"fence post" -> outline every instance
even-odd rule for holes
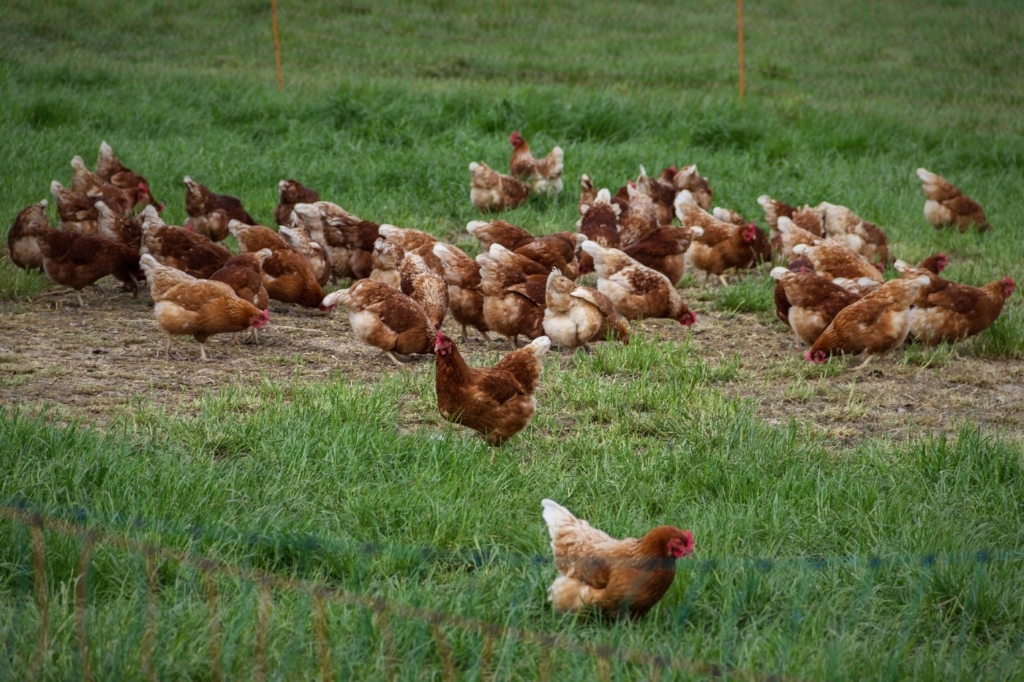
[[[743,4],[742,0],[737,0],[738,24],[738,49],[739,71],[739,89],[740,99],[743,100],[745,96],[745,70],[744,47],[743,10]]]
[[[283,90],[283,84],[279,37],[277,11],[277,5],[276,0],[271,0],[273,36],[276,68],[277,81],[279,90]]]

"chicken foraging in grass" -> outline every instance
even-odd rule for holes
[[[638,241],[621,249],[624,253],[640,263],[665,275],[675,287],[682,278],[685,267],[686,254],[694,238],[703,234],[703,229],[699,227],[684,228],[672,226],[664,226],[647,234]]]
[[[212,193],[207,187],[185,176],[183,181],[186,186],[185,206],[188,217],[186,224],[198,233],[218,242],[226,238],[229,233],[229,222],[234,219],[245,225],[254,225],[259,224],[245,210],[240,200],[232,196]]]
[[[582,174],[580,179],[581,193],[578,202],[578,207],[581,217],[585,212],[584,206],[592,205],[596,197],[597,192],[590,176],[586,174]]]
[[[95,187],[85,192],[75,191],[62,185],[57,181],[52,181],[51,188],[60,221],[60,229],[86,234],[97,233],[99,216],[95,204],[99,201],[104,201],[112,209],[122,214],[127,212],[127,198],[117,189],[107,185],[107,192]]]
[[[873,355],[893,350],[902,344],[910,331],[913,316],[911,308],[922,288],[929,285],[928,276],[919,276],[911,279],[890,280],[840,311],[805,354],[805,359],[813,363],[822,363],[828,360],[829,356],[837,353]]]
[[[674,166],[664,169],[657,178],[651,179],[642,164],[637,182],[637,188],[651,199],[655,206],[657,224],[662,225],[670,225],[674,216],[674,207],[673,203],[676,195],[676,190],[672,181],[677,171]]]
[[[559,575],[548,589],[548,599],[556,610],[571,612],[590,607],[614,617],[629,616],[636,618],[642,617],[663,597],[674,581],[677,560],[692,555],[694,548],[693,532],[672,526],[658,526],[640,538],[615,539],[573,515],[570,511],[549,499],[542,501],[544,519],[551,537],[551,546]]]
[[[161,264],[178,269],[196,278],[208,278],[222,266],[233,254],[223,246],[202,235],[180,227],[166,225],[159,217],[153,206],[147,206],[142,213],[142,254],[151,254]]]
[[[882,230],[872,223],[865,221],[848,208],[822,201],[815,209],[824,211],[824,229],[827,237],[855,251],[869,261],[885,264],[889,258],[889,253],[887,237]]]
[[[673,178],[673,183],[677,192],[687,191],[691,192],[696,204],[706,211],[710,210],[712,201],[712,191],[706,179],[699,173],[696,165],[692,164],[679,170]]]
[[[481,282],[480,290],[483,295],[483,313],[488,329],[506,337],[514,350],[517,346],[517,337],[521,334],[533,339],[543,336],[543,321],[545,301],[545,281],[532,281],[516,268],[501,262],[495,256],[507,255],[515,256],[496,243],[491,252],[478,255],[476,261],[480,267]]]
[[[396,289],[400,288],[401,275],[399,269],[405,257],[405,251],[396,243],[382,237],[375,242],[372,260],[373,269],[370,274],[369,279],[386,284]]]
[[[44,199],[38,203],[27,206],[17,216],[8,234],[8,251],[11,261],[18,267],[26,270],[43,269],[43,257],[40,249],[39,240],[47,230],[54,229],[49,225],[45,210],[48,202]]]
[[[313,240],[306,226],[302,224],[298,224],[292,227],[281,225],[278,233],[292,249],[305,256],[311,263],[317,282],[322,286],[326,285],[331,275],[331,267],[324,247],[319,243]]]
[[[319,194],[314,190],[293,179],[280,180],[278,184],[279,202],[274,211],[274,215],[277,225],[288,225],[293,211],[296,204],[313,204],[320,201]]]
[[[535,241],[535,237],[521,228],[505,221],[496,219],[491,221],[470,221],[467,225],[465,230],[478,239],[483,251],[489,250],[493,244],[497,243],[512,251],[514,251]]]
[[[243,253],[232,257],[227,260],[223,267],[210,276],[209,280],[222,282],[230,286],[237,296],[242,299],[253,303],[258,309],[267,311],[269,303],[269,296],[262,279],[262,265],[272,254],[271,249],[263,249],[253,253]],[[252,333],[254,341],[258,344],[259,340],[257,331],[258,327],[254,326]]]
[[[526,140],[517,131],[512,133],[509,140],[513,147],[513,152],[510,162],[511,175],[530,185],[533,192],[547,194],[554,198],[563,190],[564,153],[561,147],[555,146],[548,155],[540,159],[534,157]]]
[[[942,177],[923,168],[918,168],[916,174],[921,179],[926,197],[924,208],[924,216],[937,230],[947,226],[955,226],[961,233],[974,226],[981,233],[990,228],[983,209],[977,202],[963,194],[960,189]]]
[[[613,304],[608,297],[596,290],[576,285],[572,280],[560,274],[556,269],[552,269],[546,284],[546,306],[543,323],[544,333],[557,345],[571,349],[582,347],[589,351],[588,343],[605,339],[610,329],[619,340],[628,346],[629,332],[628,324],[616,315]]]
[[[771,238],[773,249],[787,262],[794,258],[793,250],[796,245],[803,244],[813,246],[825,241],[811,232],[799,227],[789,217],[779,216],[775,236]]]
[[[412,254],[418,255],[423,259],[430,270],[439,275],[443,275],[444,269],[440,261],[433,253],[433,245],[438,242],[437,238],[430,234],[419,230],[401,228],[383,223],[378,229],[379,235],[399,245],[407,255]]]
[[[937,345],[944,342],[957,342],[981,333],[995,322],[1001,313],[1005,302],[1015,291],[1015,281],[1008,276],[979,287],[950,282],[923,267],[914,268],[902,261],[896,261],[895,266],[903,278],[927,277],[930,283],[919,292],[910,328],[910,336],[920,343],[927,345]]]
[[[677,320],[682,326],[689,326],[695,323],[697,317],[688,308],[674,287],[666,276],[637,262],[617,249],[606,248],[588,239],[581,247],[593,258],[598,279],[598,290],[611,300],[617,314],[629,320],[640,318],[665,318]]]
[[[422,306],[401,292],[385,284],[368,279],[361,279],[348,288],[332,292],[323,299],[323,307],[328,309],[339,303],[349,310],[349,320],[353,333],[362,342],[380,349],[398,366],[402,364],[392,353],[407,355],[432,353],[436,330],[429,320]]]
[[[497,211],[515,208],[527,200],[530,193],[530,187],[511,176],[500,174],[483,163],[471,162],[468,167],[471,173],[471,200],[474,206],[483,211]]]
[[[694,235],[686,254],[686,266],[693,272],[702,274],[706,280],[715,275],[725,284],[724,271],[734,268],[743,269],[756,267],[759,263],[769,261],[771,257],[771,248],[767,235],[751,223],[742,226],[719,220],[699,207],[690,192],[684,189],[675,200],[676,213],[684,227],[700,227],[704,231],[699,235]]]
[[[142,256],[141,262],[155,303],[154,311],[158,324],[167,336],[165,352],[170,357],[171,336],[176,335],[192,335],[201,347],[200,361],[208,361],[204,343],[212,335],[222,333],[233,333],[243,331],[249,327],[260,328],[270,320],[268,311],[259,309],[252,303],[238,297],[229,285],[223,282],[195,279],[160,265],[150,254]],[[167,282],[159,281],[162,276],[170,278]]]
[[[98,217],[97,224],[97,233],[119,242],[137,250],[141,250],[142,244],[142,230],[141,225],[142,219],[141,215],[131,218],[127,218],[109,208],[104,201],[97,201],[95,205]]]
[[[266,226],[254,224],[245,224],[233,219],[228,222],[229,232],[235,237],[243,252],[255,252],[265,248],[272,251],[291,250],[289,243],[278,233]]]
[[[602,188],[595,196],[590,204],[583,204],[580,209],[582,214],[577,226],[580,232],[589,239],[607,248],[620,248],[622,241],[619,232],[618,221],[622,209],[612,201],[609,190]],[[590,255],[580,249],[578,256],[580,274],[587,274],[594,271],[593,260]]]
[[[312,239],[323,247],[330,264],[331,276],[337,279],[351,278],[358,279],[369,277],[372,270],[372,254],[376,240],[380,236],[377,223],[363,220],[349,213],[339,206],[330,202],[321,201],[314,204],[296,204],[293,211],[296,217],[308,230]]]
[[[534,397],[542,368],[541,358],[550,347],[551,341],[545,336],[541,336],[522,348],[510,352],[492,367],[473,368],[468,366],[452,340],[438,331],[434,343],[436,373],[435,385],[439,411],[444,418],[481,433],[491,446],[499,446],[526,427],[534,415],[537,403]]]
[[[525,275],[528,280],[534,277],[539,277],[546,280],[549,269],[543,265],[532,259],[509,250],[499,244],[493,244],[488,252],[491,257]]]
[[[230,231],[236,238],[242,248],[249,252],[267,249],[272,250],[272,255],[262,263],[262,276],[264,285],[270,298],[281,302],[297,304],[306,307],[328,310],[321,305],[325,294],[310,260],[289,245],[285,239],[268,227],[257,225],[245,225],[232,219],[229,223]]]
[[[771,276],[777,281],[775,301],[777,315],[792,329],[798,340],[808,345],[813,344],[839,313],[843,309],[860,299],[860,295],[844,289],[833,282],[812,272],[792,272],[786,268],[776,267],[771,272]]]
[[[855,281],[862,277],[872,279],[880,283],[884,281],[884,277],[880,269],[862,256],[843,245],[827,239],[815,245],[798,244],[793,247],[792,251],[795,256],[805,258],[813,264],[815,272],[829,279],[844,277]]]
[[[80,306],[84,306],[81,289],[111,274],[133,292],[137,292],[137,282],[141,275],[139,268],[140,254],[137,250],[98,234],[82,234],[70,231],[48,229],[38,235],[39,248],[43,259],[43,268],[47,276],[54,282],[74,289]]]
[[[462,329],[462,343],[468,343],[467,326],[471,325],[477,329],[490,344],[489,330],[483,312],[483,303],[484,299],[481,289],[482,282],[479,266],[476,261],[454,246],[438,242],[433,247],[433,252],[442,262],[444,269],[444,278],[448,286],[449,298],[449,308],[452,316]]]
[[[101,179],[122,190],[128,194],[131,200],[132,208],[149,205],[153,205],[158,212],[162,212],[164,205],[156,201],[151,192],[148,181],[141,175],[124,166],[108,144],[104,140],[100,146],[96,164],[96,173]]]
[[[648,195],[636,189],[632,182],[627,187],[629,202],[628,208],[620,215],[618,223],[621,242],[624,247],[639,241],[646,235],[658,228],[657,207]]]
[[[576,259],[576,249],[585,240],[585,236],[569,232],[559,232],[548,236],[539,238],[532,242],[514,250],[516,254],[528,258],[545,267],[545,269],[555,268],[568,278],[575,280],[579,274],[579,265]]]

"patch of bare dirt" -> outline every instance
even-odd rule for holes
[[[105,298],[92,289],[83,293],[88,305],[80,309],[72,292],[49,296],[30,303],[0,303],[0,403],[38,409],[46,406],[60,414],[103,425],[137,400],[178,411],[195,409],[194,398],[225,386],[261,382],[264,378],[280,382],[337,380],[369,383],[398,370],[384,354],[353,339],[345,312],[328,314],[273,303],[270,326],[260,333],[260,346],[248,340],[234,346],[230,335],[213,336],[206,345],[210,362],[200,362],[198,345],[189,337],[174,338],[171,358],[156,356],[165,339],[154,320],[151,301],[144,294],[135,300],[107,285]],[[1024,424],[1024,367],[1018,362],[911,353],[903,349],[877,358],[859,371],[860,358],[834,359],[823,367],[806,364],[788,329],[767,315],[722,313],[711,309],[711,302],[697,302],[699,317],[691,338],[700,355],[716,366],[739,365],[734,377],[718,383],[728,396],[752,400],[760,417],[771,423],[784,424],[792,419],[813,429],[828,441],[846,446],[869,436],[901,440],[922,433],[954,433],[963,422],[975,422],[988,432],[1019,438]],[[687,334],[671,321],[653,320],[645,323],[646,332],[664,339],[680,339]],[[482,361],[487,348],[474,332],[465,349],[472,363]],[[416,358],[409,364],[414,368],[430,363],[428,358]],[[454,336],[458,330],[449,322],[447,332]],[[506,344],[500,340],[494,348],[503,352]]]

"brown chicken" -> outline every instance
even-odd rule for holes
[[[313,240],[307,228],[302,224],[298,224],[292,227],[281,225],[278,233],[287,243],[291,248],[305,256],[311,264],[318,283],[323,287],[327,284],[331,275],[331,270],[329,261],[323,246],[317,242]]]
[[[805,244],[811,246],[820,244],[824,239],[798,226],[790,218],[783,216],[779,216],[777,223],[776,236],[772,238],[772,248],[787,262],[794,258],[793,249],[800,244]]]
[[[493,244],[487,253],[493,258],[504,264],[517,270],[529,279],[536,277],[546,280],[549,269],[536,261],[509,250],[499,244]]]
[[[657,208],[651,198],[636,188],[634,182],[626,186],[629,200],[628,208],[621,213],[618,221],[621,244],[625,246],[638,242],[645,236],[659,227]]]
[[[339,303],[349,310],[349,320],[353,333],[362,342],[380,349],[398,366],[402,364],[392,353],[407,355],[431,353],[436,332],[422,307],[405,294],[387,285],[368,279],[361,279],[348,288],[333,292],[324,298],[323,307],[330,308]]]
[[[264,285],[270,298],[281,302],[297,304],[306,307],[327,310],[322,304],[325,294],[309,259],[291,247],[285,239],[269,228],[259,225],[245,225],[235,220],[231,220],[228,227],[245,251],[254,252],[263,249],[270,249],[273,253],[262,265],[262,276]]]
[[[710,212],[718,220],[736,225],[745,226],[751,222],[746,220],[743,216],[734,210],[722,207],[716,207]]]
[[[930,283],[922,289],[916,301],[916,306],[910,328],[910,336],[924,345],[937,345],[944,342],[957,342],[980,333],[992,325],[1001,313],[1005,302],[1015,291],[1015,281],[1008,276],[979,287],[975,287],[947,281],[927,269],[911,267],[902,261],[896,261],[896,268],[903,278],[927,277]]]
[[[521,349],[512,351],[492,367],[474,368],[469,367],[450,338],[438,331],[434,345],[436,372],[435,385],[439,411],[444,418],[481,433],[491,446],[499,446],[526,427],[533,417],[536,407],[535,393],[542,368],[541,358],[550,347],[551,341],[543,335]]]
[[[860,277],[865,277],[881,283],[885,280],[882,272],[878,267],[859,254],[831,239],[827,239],[816,245],[797,244],[792,250],[795,256],[806,258],[813,264],[815,272],[829,279],[841,277],[857,281]]]
[[[767,195],[762,195],[757,200],[764,210],[766,221],[771,231],[773,239],[778,229],[778,219],[784,217],[790,219],[798,227],[818,237],[824,237],[824,212],[820,209],[807,206],[797,209],[783,202],[773,199]]]
[[[586,174],[582,174],[580,179],[581,193],[578,202],[578,207],[581,217],[585,212],[584,206],[592,206],[598,192],[597,191],[590,176]]]
[[[99,218],[95,203],[102,200],[113,210],[123,215],[127,213],[128,200],[124,193],[110,185],[95,187],[83,192],[63,187],[58,181],[52,181],[51,188],[60,221],[60,229],[83,233],[96,233],[98,229],[97,223]]]
[[[55,230],[41,231],[38,240],[39,247],[43,260],[43,268],[48,277],[54,282],[74,289],[80,306],[84,306],[81,289],[111,274],[133,292],[137,292],[137,282],[142,276],[139,270],[140,254],[137,250],[98,234],[81,234],[73,231]]]
[[[405,257],[405,251],[397,244],[382,237],[375,242],[375,246],[372,256],[373,269],[370,274],[369,279],[386,284],[396,289],[400,289],[401,274],[399,270]]]
[[[109,208],[104,201],[97,201],[95,205],[98,217],[97,224],[97,233],[107,237],[138,250],[142,248],[142,230],[141,225],[142,219],[141,214],[130,219]]]
[[[148,181],[141,175],[124,166],[115,154],[109,144],[103,141],[100,146],[96,164],[96,173],[101,179],[126,192],[131,200],[133,208],[149,205],[153,205],[158,212],[162,212],[164,205],[156,201],[152,194]]]
[[[449,300],[449,309],[452,316],[462,329],[462,343],[468,343],[467,326],[474,326],[490,344],[489,330],[483,312],[483,304],[484,298],[481,290],[482,282],[479,265],[457,247],[439,242],[433,246],[433,252],[441,261],[445,270],[444,278],[448,286]]]
[[[698,206],[707,211],[711,209],[712,197],[712,191],[706,179],[699,173],[696,165],[692,164],[681,169],[674,175],[673,182],[677,193],[685,190],[690,192]]]
[[[192,335],[200,345],[202,362],[208,360],[205,350],[205,341],[212,335],[222,333],[237,333],[250,327],[259,328],[269,321],[268,311],[258,309],[254,304],[238,297],[229,285],[222,282],[194,279],[183,273],[166,273],[171,268],[162,268],[152,256],[148,254],[142,257],[142,268],[145,272],[155,304],[154,311],[158,325],[166,334],[165,352],[170,357],[171,338],[175,335]],[[165,273],[170,276],[168,281],[159,281]]]
[[[674,166],[665,169],[655,178],[650,178],[647,174],[642,164],[637,182],[637,189],[646,194],[651,199],[655,206],[657,224],[662,225],[670,225],[674,217],[674,201],[676,194],[674,183],[674,177],[677,172]]]
[[[570,279],[560,274],[556,269],[552,269],[546,284],[546,306],[543,323],[544,332],[554,343],[562,347],[573,349],[581,347],[589,351],[588,344],[593,341],[605,340],[610,330],[622,343],[628,345],[629,335],[628,324],[616,315],[613,304],[608,297],[594,289],[578,286]]]
[[[38,203],[27,206],[17,216],[8,234],[8,251],[11,261],[18,267],[26,270],[43,269],[43,258],[40,248],[39,241],[45,232],[52,229],[48,221],[45,210],[48,202],[44,199]]]
[[[639,241],[622,248],[623,253],[640,263],[665,275],[675,287],[684,275],[686,254],[694,238],[703,235],[703,229],[697,226],[685,228],[665,225],[642,237]]]
[[[421,305],[435,329],[440,329],[448,310],[449,302],[448,287],[442,276],[432,271],[421,256],[416,253],[411,253],[406,255],[400,266],[400,290],[405,294]]]
[[[466,227],[467,231],[479,240],[482,251],[488,251],[495,242],[510,250],[514,251],[535,241],[535,237],[521,228],[501,220],[494,220],[489,222],[481,221],[470,221]]]
[[[500,174],[483,163],[471,162],[468,167],[471,173],[471,200],[474,206],[483,211],[497,211],[515,208],[527,200],[530,193],[530,187],[511,176]]]
[[[598,279],[598,290],[612,301],[617,314],[629,320],[640,318],[665,318],[677,320],[683,326],[693,325],[696,320],[695,314],[690,311],[666,276],[639,263],[616,249],[606,248],[588,239],[581,247],[593,258]]]
[[[195,278],[205,279],[221,268],[233,254],[223,246],[215,243],[208,238],[185,228],[166,225],[159,217],[154,207],[148,205],[142,213],[142,254],[152,254],[159,263],[182,271]]]
[[[379,224],[363,220],[349,213],[339,206],[330,202],[321,201],[314,204],[295,204],[294,211],[295,215],[308,229],[313,240],[323,246],[330,264],[331,274],[336,279],[352,278],[359,279],[368,277],[372,271],[372,254],[376,240],[381,236],[378,231]]]
[[[794,272],[782,267],[776,267],[771,272],[771,276],[778,281],[776,291],[776,313],[794,332],[798,340],[808,345],[812,345],[840,311],[861,298],[858,294],[848,291],[831,281],[812,272]]]
[[[642,617],[662,598],[674,581],[677,560],[692,555],[694,548],[693,532],[672,526],[658,526],[639,539],[629,538],[618,540],[593,527],[550,499],[543,499],[542,503],[544,519],[548,528],[558,576],[548,589],[549,600],[556,610],[570,612],[586,608],[596,608],[613,617]]]
[[[929,223],[938,229],[951,225],[957,227],[961,233],[973,226],[980,232],[988,230],[990,226],[987,221],[984,211],[977,202],[963,194],[960,189],[940,176],[923,168],[918,168],[916,172],[922,182],[926,198],[924,214]]]
[[[912,319],[911,308],[922,288],[929,284],[929,278],[924,275],[910,279],[896,279],[887,282],[840,311],[805,354],[805,359],[813,363],[826,362],[830,356],[837,353],[873,355],[893,350],[902,344],[910,331]]]
[[[576,258],[576,251],[585,239],[584,235],[576,234],[569,232],[560,232],[540,238],[513,251],[517,254],[530,259],[544,266],[546,270],[556,268],[565,276],[573,280],[579,276],[579,265]]]
[[[612,202],[609,190],[602,188],[595,196],[591,204],[585,204],[581,206],[582,215],[577,224],[579,231],[590,240],[594,241],[600,245],[609,248],[621,248],[621,237],[619,233],[618,220],[622,209],[616,204]],[[593,260],[590,255],[580,249],[577,256],[580,274],[587,274],[594,271]]]
[[[816,208],[824,211],[824,233],[830,238],[858,253],[868,260],[873,262],[886,263],[890,257],[887,238],[883,231],[874,224],[864,220],[846,207],[822,201]]]
[[[545,301],[545,282],[528,279],[522,272],[501,262],[486,252],[477,256],[476,261],[480,267],[481,281],[481,291],[484,295],[483,312],[488,329],[506,337],[514,350],[517,346],[518,335],[522,334],[533,340],[543,335],[543,321]],[[494,244],[491,249],[504,249],[500,245]]]
[[[238,297],[251,302],[259,309],[266,310],[269,304],[269,296],[262,279],[262,265],[272,254],[271,249],[262,249],[256,252],[244,253],[233,256],[226,261],[224,266],[211,275],[209,280],[222,282],[229,285]]]
[[[265,248],[272,251],[291,250],[289,243],[275,231],[266,226],[254,224],[245,224],[233,219],[228,222],[228,230],[236,239],[242,252],[255,252]]]
[[[185,226],[190,226],[198,233],[208,237],[212,240],[218,242],[226,238],[229,233],[229,222],[234,219],[246,225],[256,225],[257,221],[250,216],[244,208],[240,200],[232,196],[212,193],[208,188],[192,180],[189,176],[185,176],[186,193],[185,206],[188,217]]]
[[[556,145],[547,156],[540,159],[534,157],[526,140],[516,131],[510,136],[509,140],[513,147],[513,152],[510,162],[510,169],[513,176],[530,185],[533,192],[547,194],[553,197],[557,196],[563,189],[564,151]]]
[[[427,266],[438,275],[443,275],[443,266],[433,253],[433,245],[438,242],[437,238],[430,234],[419,230],[400,228],[393,225],[383,224],[378,227],[379,235],[399,245],[407,254],[416,254],[423,258]]]
[[[715,275],[725,284],[724,272],[732,268],[743,269],[756,267],[759,263],[771,260],[771,248],[768,236],[752,223],[742,226],[719,220],[699,207],[688,190],[682,190],[676,200],[676,213],[684,227],[699,227],[704,230],[699,236],[695,235],[686,253],[687,268],[693,272],[702,274],[706,280]]]
[[[279,202],[274,211],[275,222],[278,226],[289,225],[294,206],[300,203],[313,204],[321,200],[318,194],[315,190],[306,187],[296,180],[290,179],[286,180],[280,180],[278,184]]]

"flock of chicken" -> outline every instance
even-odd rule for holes
[[[480,241],[481,253],[475,258],[425,232],[362,220],[293,180],[281,180],[275,217],[279,231],[257,224],[237,198],[216,194],[185,176],[187,220],[182,228],[165,224],[145,178],[124,166],[104,141],[93,173],[75,156],[71,186],[50,185],[61,222],[59,230],[48,225],[44,201],[24,208],[8,235],[11,260],[22,268],[41,268],[54,282],[72,287],[82,304],[81,289],[110,274],[134,292],[143,276],[148,282],[158,324],[167,336],[167,353],[174,335],[192,335],[200,344],[200,358],[206,360],[205,339],[214,334],[257,330],[269,322],[268,299],[327,311],[340,304],[348,309],[354,336],[398,361],[394,354],[433,354],[436,358],[439,409],[448,418],[482,432],[491,444],[499,444],[523,428],[532,418],[540,358],[552,343],[572,350],[609,337],[628,344],[631,319],[666,318],[691,326],[696,318],[675,288],[685,272],[707,281],[775,259],[788,265],[774,268],[776,313],[808,347],[805,358],[821,363],[834,354],[875,354],[896,348],[910,335],[927,344],[959,340],[980,332],[995,320],[1015,285],[1009,276],[978,289],[940,278],[946,258],[940,253],[915,267],[894,261],[902,277],[886,282],[882,271],[892,260],[885,232],[847,208],[826,202],[798,209],[766,196],[759,197],[771,232],[766,233],[730,209],[711,208],[712,189],[694,166],[668,168],[652,179],[645,171],[613,195],[582,175],[577,229],[538,238],[503,220],[471,221],[466,229]],[[502,175],[482,163],[471,163],[471,197],[479,208],[497,210],[514,206],[535,191],[556,194],[562,189],[563,151],[558,147],[539,160],[518,132],[512,134],[511,175]],[[989,228],[981,207],[939,176],[919,168],[927,199],[924,214],[934,225]],[[471,326],[490,342],[489,331],[506,337],[514,351],[493,368],[470,368],[441,328],[449,314],[461,328],[463,343]],[[326,294],[323,287],[332,279],[353,279],[351,287]],[[218,243],[232,233],[243,253],[235,255]],[[596,289],[576,284],[577,278],[595,271]],[[534,341],[517,351],[519,335]]]
[[[59,230],[48,225],[45,200],[21,210],[8,236],[10,259],[21,268],[40,268],[56,283],[72,287],[82,305],[81,289],[110,274],[136,295],[140,279],[146,277],[157,323],[167,336],[166,353],[174,335],[193,335],[206,361],[205,340],[215,334],[257,330],[269,322],[268,299],[329,311],[338,304],[347,307],[354,336],[388,354],[434,354],[438,408],[444,417],[481,433],[497,446],[524,428],[533,417],[542,356],[552,344],[575,349],[606,338],[629,342],[629,319],[666,318],[691,326],[696,318],[675,289],[685,271],[707,281],[775,259],[787,265],[774,268],[776,313],[806,345],[806,359],[823,363],[831,354],[881,353],[901,345],[909,334],[926,344],[960,340],[981,332],[997,318],[1015,283],[1008,276],[977,289],[940,278],[947,257],[939,253],[915,267],[896,259],[899,278],[885,282],[882,272],[892,259],[885,233],[847,208],[829,203],[795,208],[766,196],[759,197],[771,232],[766,233],[731,210],[711,207],[712,190],[695,166],[668,168],[652,179],[645,172],[612,195],[582,175],[577,229],[538,238],[504,220],[471,221],[466,229],[480,241],[481,253],[475,258],[427,233],[360,219],[293,180],[279,182],[278,231],[258,224],[235,197],[216,194],[185,176],[187,221],[180,227],[165,224],[145,178],[124,166],[104,141],[93,173],[76,155],[71,186],[50,185],[61,222]],[[590,605],[611,614],[643,615],[672,585],[676,560],[693,552],[693,533],[670,526],[657,527],[640,539],[615,540],[548,499],[542,502],[560,575],[548,590],[555,608],[570,612]],[[471,163],[471,201],[482,210],[504,210],[524,202],[532,192],[556,194],[562,190],[563,152],[557,146],[546,158],[536,159],[519,133],[512,134],[511,176],[499,173],[482,163]],[[939,176],[919,168],[926,195],[925,215],[934,226],[989,229],[981,207]],[[449,314],[461,328],[463,342],[472,326],[490,343],[489,331],[505,336],[514,350],[492,367],[470,367],[441,327]],[[353,279],[351,287],[325,294],[323,287],[332,279]],[[235,256],[219,242],[233,234],[243,252]],[[577,285],[577,278],[595,271],[596,289]],[[520,334],[533,342],[517,349]]]

